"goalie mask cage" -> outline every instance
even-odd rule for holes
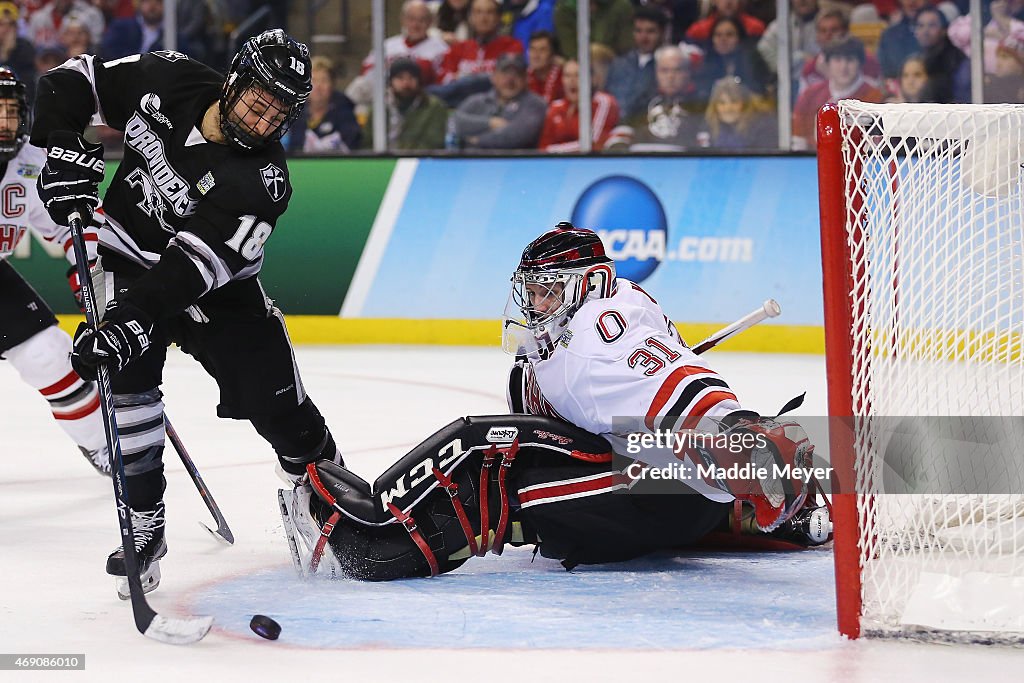
[[[836,581],[839,629],[846,636],[889,636],[953,642],[1020,643],[1024,641],[1024,495],[1021,433],[996,438],[1013,446],[993,463],[987,456],[951,458],[923,449],[902,478],[920,484],[901,494],[886,493],[885,439],[878,416],[905,416],[901,420],[953,428],[984,416],[1006,416],[992,422],[1001,430],[1024,421],[1024,213],[1021,178],[1024,159],[1024,105],[868,104],[845,99],[818,112],[817,132],[831,459],[842,493],[834,495]],[[938,423],[920,419],[942,416]]]

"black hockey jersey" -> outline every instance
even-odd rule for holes
[[[162,51],[104,62],[90,55],[77,56],[43,76],[39,85],[32,142],[44,147],[51,130],[83,131],[90,122],[103,124],[124,132],[124,157],[103,199],[107,225],[100,233],[101,248],[146,268],[154,267],[163,257],[181,263],[182,256],[194,265],[202,282],[188,273],[190,295],[159,311],[163,315],[175,313],[213,289],[257,274],[263,262],[263,247],[290,198],[291,190],[283,148],[276,142],[249,154],[204,139],[200,131],[204,113],[219,99],[224,76],[178,52]]]

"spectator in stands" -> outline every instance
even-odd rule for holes
[[[823,46],[831,42],[845,38],[850,35],[850,25],[848,16],[844,10],[835,8],[820,11],[816,21],[816,38],[818,45]],[[823,55],[819,52],[816,56],[810,57],[801,65],[799,86],[796,94],[798,95],[812,85],[826,81],[828,77],[825,62]],[[881,67],[877,59],[870,54],[866,52],[862,72],[866,81],[872,85],[881,89],[882,77]]]
[[[799,78],[802,66],[807,60],[817,56],[820,51],[820,44],[817,39],[817,19],[819,15],[819,7],[818,0],[791,0],[790,26],[789,30],[792,77],[795,85]],[[757,44],[758,51],[769,71],[777,76],[779,34],[782,29],[777,19],[769,23]],[[796,87],[792,90],[796,93]]]
[[[633,32],[633,49],[615,60],[608,71],[607,90],[616,99],[622,118],[628,119],[645,110],[646,104],[654,95],[657,89],[655,73],[654,52],[662,44],[668,20],[663,13],[653,8],[639,7],[632,20]]]
[[[69,57],[63,47],[57,46],[45,46],[36,50],[35,55],[35,66],[36,82],[41,75],[54,68],[64,63]],[[33,83],[33,91],[36,84],[37,83]]]
[[[1024,103],[1024,29],[1019,29],[1014,31],[1000,42],[996,50],[996,72],[986,78],[984,92],[986,102],[995,103]]]
[[[555,101],[548,109],[539,145],[540,149],[552,152],[572,152],[580,150],[579,137],[579,64],[574,60],[568,60],[563,67],[563,86],[566,98]],[[618,105],[612,95],[595,90],[592,94],[592,124],[591,129],[592,149],[597,152],[603,148],[619,119]]]
[[[89,28],[93,45],[100,45],[105,25],[103,15],[98,9],[84,0],[53,0],[33,13],[28,22],[27,36],[37,49],[42,46],[53,46],[59,44],[59,29],[62,22],[74,19],[79,21]]]
[[[531,36],[540,31],[554,33],[554,13],[556,0],[504,0],[502,22],[505,27],[504,33],[520,41],[524,46],[528,46]]]
[[[902,67],[898,84],[898,90],[897,94],[886,99],[887,103],[917,103],[924,102],[927,95],[928,85],[928,77],[924,59],[922,55],[916,53],[909,56],[905,61]]]
[[[1024,29],[1024,22],[1012,15],[1010,4],[1007,0],[995,0],[990,4],[991,19],[983,28],[983,47],[984,65],[983,70],[985,74],[996,74],[997,49],[1002,41],[1010,37],[1011,33],[1021,33]],[[970,56],[971,37],[970,33],[971,19],[970,14],[965,14],[951,21],[947,33],[950,41],[966,54]]]
[[[176,49],[187,54],[192,58],[208,64],[211,52],[208,48],[208,31],[211,26],[212,13],[208,9],[207,0],[176,0],[176,29],[178,37],[178,43]]]
[[[468,21],[470,0],[442,0],[436,10],[436,27],[429,30],[431,36],[440,38],[450,45],[470,38],[470,30]]]
[[[131,55],[164,49],[163,32],[164,8],[163,0],[139,0],[136,15],[130,18],[118,19],[111,24],[104,37],[100,50],[100,54],[106,61]],[[178,51],[189,54],[189,47],[183,37],[178,35]]]
[[[742,23],[734,17],[721,17],[714,24],[709,48],[705,53],[702,64],[696,75],[696,80],[698,95],[705,104],[709,100],[712,87],[719,80],[726,77],[739,78],[748,89],[759,95],[764,95],[772,76],[759,54],[749,41]]]
[[[669,43],[679,43],[685,41],[685,34],[691,25],[701,18],[702,2],[698,0],[647,0],[642,4],[658,6],[665,12],[669,19]]]
[[[596,91],[598,90],[607,92],[607,83],[610,70],[612,64],[617,57],[611,49],[605,45],[598,43],[592,43],[590,46],[590,55],[592,76],[591,81],[592,90]]]
[[[133,16],[135,12],[135,2],[132,0],[92,0],[92,4],[102,11],[106,25],[108,25],[118,18],[125,18]]]
[[[711,91],[709,104],[705,113],[703,125],[697,135],[698,145],[702,147],[723,150],[777,149],[778,143],[778,126],[776,118],[758,109],[750,91],[737,79],[728,77],[717,81]]]
[[[633,37],[631,31],[634,8],[629,0],[590,0],[590,41],[608,46],[618,55],[626,53],[633,45]],[[555,30],[562,52],[567,58],[574,59],[578,58],[577,13],[577,0],[559,0],[555,12]]]
[[[546,31],[538,31],[531,35],[528,45],[528,86],[531,91],[540,96],[549,104],[557,99],[561,99],[564,95],[561,82],[561,59],[556,48],[556,39],[553,33]]]
[[[711,38],[712,30],[718,20],[723,17],[736,18],[742,25],[747,35],[755,39],[763,35],[765,28],[764,23],[760,20],[742,10],[744,0],[712,0],[713,8],[707,17],[693,24],[686,32],[686,40],[701,47],[706,47]]]
[[[36,51],[33,45],[26,39],[18,35],[18,20],[20,12],[14,2],[3,0],[0,4],[0,64],[10,67],[25,85],[30,103],[33,99],[35,89],[36,79],[35,56]]]
[[[496,0],[471,0],[469,18],[472,38],[452,44],[449,51],[444,57],[440,69],[442,86],[433,87],[427,90],[439,97],[450,107],[456,107],[469,95],[490,90],[490,77],[499,56],[506,53],[523,53],[523,46],[517,39],[497,34],[500,24],[499,4]]]
[[[408,57],[417,61],[420,66],[424,83],[428,85],[434,83],[440,70],[442,60],[449,48],[448,44],[439,37],[431,36],[429,32],[433,16],[424,0],[407,0],[402,4],[401,17],[401,33],[387,38],[384,43],[384,52],[386,60],[390,62],[400,57]],[[372,103],[374,71],[374,56],[372,52],[363,60],[360,74],[354,78],[346,89],[345,94],[356,104],[359,111],[364,113]]]
[[[545,120],[547,106],[542,98],[527,88],[527,69],[525,60],[522,55],[509,53],[501,56],[491,77],[493,85],[492,91],[469,96],[452,115],[450,126],[454,131],[460,147],[474,149],[535,149]]]
[[[916,18],[918,12],[927,5],[927,0],[899,0],[902,13],[901,18],[883,31],[878,47],[877,54],[885,78],[897,78],[903,63],[908,56],[919,51],[920,47],[914,34],[914,26]]]
[[[396,152],[444,149],[448,110],[442,101],[424,91],[421,71],[417,62],[408,58],[398,58],[389,66],[387,127],[388,150]],[[371,111],[363,130],[363,146],[370,149],[373,145],[373,112]]]
[[[825,82],[809,87],[798,99],[793,112],[793,124],[792,128],[794,149],[816,149],[816,115],[821,106],[829,102],[836,102],[840,99],[850,98],[873,103],[882,102],[882,93],[865,81],[861,70],[866,55],[863,43],[852,36],[823,46],[823,53],[829,78]]]
[[[616,128],[608,145],[609,149],[628,149],[635,152],[680,152],[695,146],[699,122],[700,105],[696,97],[696,89],[691,79],[689,58],[678,45],[659,47],[655,54],[657,93],[647,102],[643,111],[626,121],[625,125]]]
[[[921,9],[916,16],[914,27],[914,33],[921,50],[928,76],[928,86],[925,101],[940,103],[970,102],[969,81],[965,82],[965,74],[959,69],[967,57],[949,41],[947,33],[948,21],[945,15],[937,8],[929,6]]]
[[[285,144],[289,152],[320,153],[346,153],[359,148],[362,136],[362,131],[356,119],[354,103],[343,93],[335,88],[336,75],[333,62],[324,56],[315,56],[311,62],[311,74],[312,88],[303,112],[289,130]]]
[[[72,57],[84,54],[95,54],[95,47],[92,43],[91,39],[91,35],[88,30],[82,23],[75,20],[63,21],[59,34],[60,44],[64,49],[68,55]]]

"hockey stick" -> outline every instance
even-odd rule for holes
[[[714,333],[692,348],[693,353],[699,355],[717,345],[723,341],[753,326],[766,319],[778,316],[781,312],[781,306],[773,299],[767,299],[760,308],[753,311],[742,318]]]
[[[213,617],[170,618],[160,615],[151,608],[145,596],[141,582],[127,492],[123,459],[117,430],[109,370],[104,363],[97,366],[97,385],[111,472],[131,602],[136,626],[143,635],[162,642],[173,644],[187,644],[199,641],[207,634],[213,623]],[[68,217],[87,323],[95,330],[99,323],[99,313],[96,309],[96,300],[88,270],[88,258],[85,246],[82,214],[75,208]]]
[[[216,531],[209,528],[206,524],[199,522],[200,526],[206,530],[218,540],[229,545],[233,544],[234,538],[225,518],[185,448],[176,431],[165,414],[164,419],[166,432],[173,446],[218,526]]]

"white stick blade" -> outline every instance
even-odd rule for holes
[[[187,618],[170,618],[157,614],[145,632],[145,636],[167,644],[183,645],[198,642],[208,633],[212,626],[214,618],[207,616]]]

